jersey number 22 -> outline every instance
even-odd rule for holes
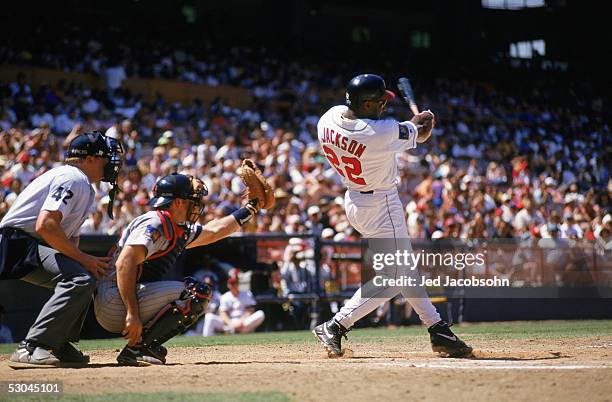
[[[361,163],[358,158],[354,157],[350,157],[344,156],[339,159],[335,152],[329,147],[324,145],[323,148],[329,161],[334,167],[341,176],[345,177],[352,182],[359,185],[366,185],[364,178],[358,177],[362,172]],[[344,163],[344,168],[340,167],[340,162]]]

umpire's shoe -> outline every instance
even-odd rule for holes
[[[464,357],[472,357],[472,348],[457,337],[450,329],[450,325],[444,321],[440,321],[428,328],[433,352],[438,353],[447,357],[459,358]]]
[[[90,357],[84,354],[68,341],[60,348],[54,350],[54,354],[58,357],[60,361],[62,366],[71,365],[77,366],[80,365],[86,365],[90,362]]]
[[[20,343],[18,348],[14,351],[10,357],[10,361],[9,366],[14,367],[26,367],[30,366],[45,367],[60,367],[60,359],[53,354],[51,350],[37,344],[31,341],[25,340]]]
[[[333,319],[315,327],[312,332],[328,352],[328,357],[332,358],[337,357],[341,357],[344,353],[341,346],[342,336],[347,340],[346,333],[350,331]]]
[[[136,366],[153,364],[158,365],[164,365],[166,362],[167,349],[161,345],[157,346],[147,346],[139,345],[132,347],[126,345],[120,353],[117,358],[119,365],[132,366]]]

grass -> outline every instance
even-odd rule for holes
[[[110,401],[133,402],[152,402],[159,401],[196,402],[204,401],[209,402],[219,402],[223,401],[242,402],[246,401],[277,402],[283,402],[292,400],[287,396],[279,392],[269,392],[209,393],[183,393],[165,392],[163,393],[133,393],[90,395],[86,395],[64,394],[55,396],[45,395],[31,395],[11,396],[11,400],[22,401],[39,401],[44,402],[51,401],[74,402],[105,402]]]
[[[559,339],[599,335],[606,336],[612,336],[612,320],[583,320],[581,321],[537,321],[503,322],[458,325],[454,327],[458,334],[470,341],[497,339],[532,339],[555,338]],[[291,332],[275,332],[248,334],[224,335],[209,337],[188,337],[182,336],[174,338],[166,344],[170,347],[195,347],[219,345],[295,344],[316,344],[310,331],[293,331]],[[421,338],[427,336],[426,330],[420,326],[412,326],[393,329],[379,328],[356,329],[350,332],[351,342],[377,342],[410,340],[410,338]],[[84,350],[103,349],[121,349],[126,343],[122,338],[108,339],[84,340],[79,343],[79,348]],[[0,353],[10,353],[16,348],[15,344],[0,345]]]
[[[500,339],[562,339],[599,336],[612,336],[612,320],[584,320],[582,321],[552,321],[504,322],[469,324],[459,325],[455,327],[457,333],[469,341]],[[99,402],[124,401],[133,402],[174,401],[188,402],[197,401],[264,401],[279,402],[292,400],[289,396],[280,392],[222,392],[202,393],[176,392],[87,395],[69,394],[55,396],[47,395],[31,395],[11,396],[10,400],[37,401],[76,401]],[[218,336],[205,338],[201,337],[177,337],[168,342],[169,347],[196,347],[222,345],[297,344],[308,344],[317,345],[310,331],[295,331],[293,332],[280,332],[258,333],[246,335]],[[381,328],[355,329],[349,334],[351,342],[357,343],[364,342],[382,343],[387,342],[409,342],[417,339],[424,342],[427,338],[427,333],[424,327],[418,326],[391,329]],[[84,350],[103,349],[121,349],[125,344],[125,340],[119,339],[108,339],[84,340],[78,346]],[[7,354],[15,348],[15,344],[0,345],[0,353]],[[0,394],[0,401],[4,400]]]

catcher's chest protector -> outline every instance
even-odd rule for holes
[[[185,226],[179,226],[174,223],[167,211],[157,211],[162,222],[163,230],[163,234],[170,243],[167,249],[153,254],[146,259],[143,263],[138,266],[139,271],[138,282],[147,282],[160,281],[169,270],[173,268],[179,255],[183,252],[187,244],[187,240],[189,236],[189,228]]]

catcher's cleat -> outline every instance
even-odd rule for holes
[[[49,367],[60,367],[60,359],[54,355],[50,349],[40,346],[34,342],[25,340],[20,343],[18,347],[11,355],[9,365],[11,367],[42,367],[40,368]]]
[[[118,356],[117,359],[119,365],[132,366],[137,366],[153,364],[158,365],[164,365],[166,362],[167,349],[163,346],[147,347],[140,345],[135,347],[125,346]]]
[[[87,365],[91,358],[87,355],[85,355],[73,345],[69,342],[66,342],[62,347],[54,351],[54,353],[63,365],[67,364],[82,365]]]
[[[350,331],[345,328],[333,319],[315,327],[312,332],[327,351],[330,358],[343,356],[344,352],[341,346],[342,337],[347,338],[346,333]]]
[[[433,352],[438,353],[446,357],[460,358],[463,357],[471,357],[473,349],[456,336],[450,329],[450,325],[444,321],[440,321],[428,328]]]

